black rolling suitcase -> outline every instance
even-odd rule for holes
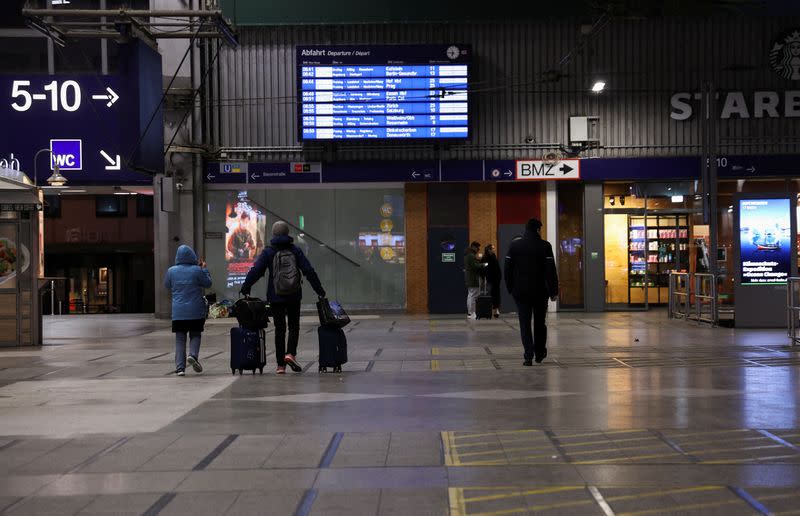
[[[327,372],[328,368],[332,368],[332,372],[342,372],[341,365],[347,362],[347,341],[344,332],[341,328],[333,326],[318,326],[319,348],[319,372]]]
[[[488,283],[487,279],[481,276],[480,281],[480,293],[476,300],[476,315],[477,319],[491,319],[493,315],[493,305],[491,295],[489,294]]]
[[[235,374],[237,369],[241,375],[245,370],[255,372],[257,369],[262,375],[266,362],[265,332],[263,329],[253,330],[247,329],[243,327],[235,327],[231,329],[231,352],[230,365],[232,373]]]

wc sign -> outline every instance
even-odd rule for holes
[[[56,164],[61,171],[82,171],[82,140],[78,139],[50,139],[50,146],[51,158],[50,169],[54,171]]]

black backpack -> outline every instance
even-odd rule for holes
[[[273,258],[272,270],[273,278],[273,286],[276,294],[280,296],[288,296],[298,293],[302,287],[302,280],[301,273],[297,264],[297,257],[292,248],[287,248],[283,249],[277,249]]]
[[[240,326],[246,329],[253,331],[267,328],[269,323],[269,317],[270,313],[268,305],[260,299],[247,296],[238,300],[233,307],[235,315]]]

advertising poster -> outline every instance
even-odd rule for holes
[[[791,208],[789,199],[741,199],[739,206],[740,233],[741,285],[776,284],[785,284],[791,272]]]
[[[249,202],[245,194],[241,194],[234,200],[230,200],[226,207],[225,259],[227,276],[226,280],[227,288],[232,289],[242,285],[247,274],[257,257],[264,248],[264,235],[266,220],[266,216]]]

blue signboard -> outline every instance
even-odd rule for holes
[[[151,177],[133,171],[126,167],[126,161],[138,140],[138,124],[130,123],[139,107],[138,98],[134,98],[118,76],[43,76],[19,77],[0,76],[0,113],[4,122],[0,127],[0,156],[14,155],[20,162],[20,168],[39,183],[48,177],[56,163],[70,184],[134,183],[152,183]],[[50,150],[39,154],[38,163],[34,164],[34,157],[41,148]]]
[[[286,163],[209,163],[204,179],[207,184],[282,183],[337,183],[358,182],[369,183],[392,182],[486,182],[516,181],[516,160],[428,160],[422,161],[408,160],[404,161],[365,161],[316,163],[312,166]],[[700,157],[667,157],[663,158],[597,158],[580,160],[581,180],[601,181],[606,180],[650,180],[654,181],[699,179],[700,175]]]
[[[387,45],[383,46],[331,46],[297,47],[298,120],[299,140],[424,139],[465,139],[469,137],[468,98],[467,94],[471,50],[463,45]]]
[[[791,257],[792,249],[791,218],[793,211],[789,198],[773,198],[771,199],[743,199],[739,201],[740,252],[741,262],[741,285],[785,284],[791,272]]]
[[[21,169],[40,185],[45,181],[56,163],[70,185],[103,184],[152,184],[152,174],[163,169],[163,119],[160,112],[161,88],[161,59],[158,53],[138,42],[119,46],[120,75],[62,75],[0,76],[0,160],[13,154]],[[136,172],[140,168],[147,169],[147,173]]]

